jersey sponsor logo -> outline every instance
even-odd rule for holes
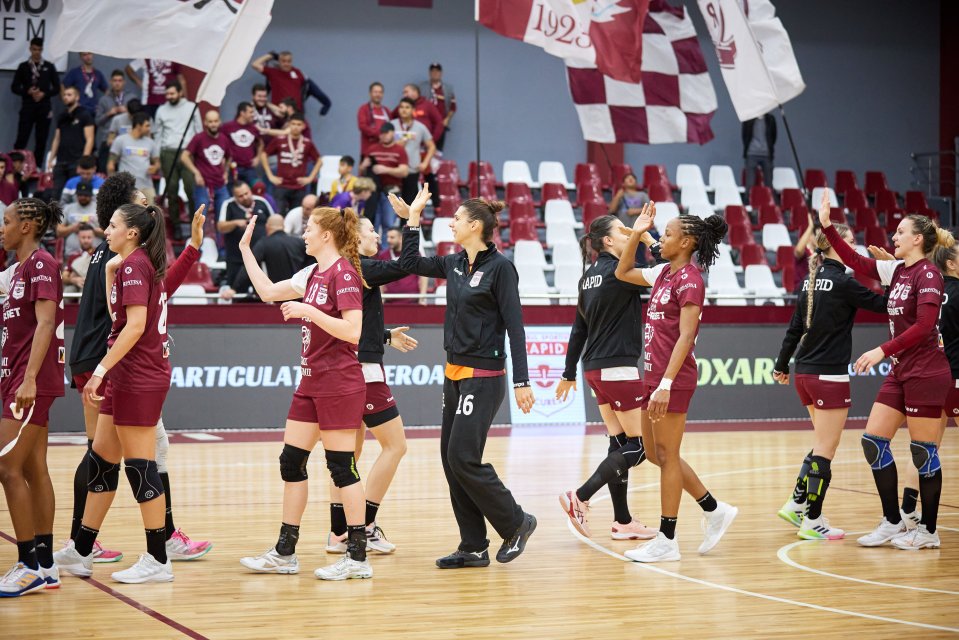
[[[8,335],[8,331],[7,327],[4,327],[1,334],[0,332],[0,349],[2,349],[5,344],[7,340]]]
[[[648,320],[661,320],[665,319],[665,312],[653,311],[648,311]]]
[[[14,285],[13,289],[11,293],[11,297],[16,300],[19,300],[23,298],[25,293],[25,282],[22,280],[18,280]]]
[[[457,274],[462,276],[464,274],[458,268],[454,268],[454,272]]]
[[[127,280],[122,282],[123,287],[132,286],[142,286],[144,281],[137,279]]]
[[[827,292],[833,290],[834,284],[832,280],[823,278],[820,278],[816,280],[814,287],[814,291],[822,291]],[[808,290],[808,279],[803,281],[802,289],[804,292]]]
[[[253,388],[294,387],[300,383],[300,367],[284,366],[279,367],[254,365],[252,366],[205,366],[171,367],[171,386],[179,388]]]
[[[53,279],[49,276],[44,274],[37,274],[31,278],[31,285],[40,282],[45,282],[52,283]]]
[[[302,351],[305,353],[308,349],[310,345],[311,341],[311,328],[307,325],[303,325],[301,328],[301,333]],[[306,365],[305,359],[303,359],[301,363],[302,365]]]
[[[118,297],[116,284],[114,283],[111,290],[111,305],[115,305],[117,302]],[[116,313],[112,314],[115,320],[115,314]]]
[[[64,364],[65,362],[65,347],[63,346],[59,346],[58,349],[58,363],[60,364]]]
[[[583,290],[600,287],[603,282],[603,278],[602,274],[598,274],[584,278],[582,286]]]
[[[689,282],[680,286],[677,290],[677,294],[678,294],[687,289],[694,289],[698,288],[697,283],[693,282]]]
[[[472,287],[478,286],[485,272],[480,271],[476,271],[468,284]]]
[[[365,406],[367,410],[372,410],[374,409],[374,405],[370,403],[367,403]]]
[[[347,293],[360,293],[359,288],[354,286],[349,286],[351,287],[346,287],[342,289],[337,290],[335,294],[340,295]]]
[[[930,279],[934,278],[934,274],[930,271],[929,270],[926,274],[926,276],[929,280]]]
[[[938,295],[942,295],[942,292],[937,288],[923,288],[925,289],[920,289],[919,293],[921,294],[928,293],[934,293]]]
[[[9,308],[4,311],[3,317],[5,321],[11,319],[20,317],[21,311],[20,307],[12,307],[14,308]]]

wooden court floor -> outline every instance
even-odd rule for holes
[[[1,638],[473,638],[598,638],[945,637],[959,634],[959,431],[950,427],[943,446],[945,477],[940,523],[942,549],[912,553],[888,548],[864,549],[852,537],[838,542],[803,542],[774,513],[790,493],[799,462],[811,443],[808,432],[716,432],[688,434],[684,454],[718,498],[739,506],[741,514],[719,546],[706,557],[695,553],[701,539],[699,509],[691,499],[684,499],[678,530],[683,561],[646,566],[629,563],[620,555],[635,543],[611,541],[607,533],[612,514],[605,490],[598,495],[590,515],[595,537],[588,542],[573,535],[556,501],[560,491],[577,486],[606,454],[606,437],[583,434],[583,429],[544,427],[489,439],[488,457],[539,525],[524,555],[511,564],[456,571],[435,570],[433,559],[454,549],[458,541],[434,438],[413,439],[378,520],[398,549],[393,556],[373,556],[374,579],[331,584],[313,579],[312,570],[331,560],[323,551],[328,525],[326,474],[319,451],[310,463],[312,499],[301,528],[299,576],[251,575],[238,562],[239,557],[268,550],[277,537],[281,497],[276,442],[175,444],[169,453],[176,521],[194,539],[212,539],[216,546],[203,560],[175,564],[175,583],[125,586],[110,581],[110,572],[130,565],[145,546],[138,511],[125,480],[101,533],[104,543],[127,554],[118,565],[96,565],[93,580],[64,577],[62,589],[0,601]],[[873,528],[880,515],[871,475],[862,458],[858,431],[848,431],[836,459],[825,512],[834,524],[854,533]],[[52,446],[49,458],[58,498],[56,536],[59,542],[69,529],[72,477],[81,447]],[[659,522],[658,470],[646,463],[631,475],[632,514],[648,523]],[[909,463],[907,438],[901,433],[894,448],[901,467]],[[9,542],[12,531],[5,503],[0,502],[0,532]],[[15,560],[14,545],[0,542],[3,569]],[[379,447],[370,441],[360,465],[364,473]]]

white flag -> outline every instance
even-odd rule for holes
[[[259,40],[269,23],[273,0],[81,0],[65,0],[63,12],[59,17],[54,35],[48,39],[50,56],[54,58],[69,51],[86,51],[118,58],[154,58],[174,61],[208,73],[196,101],[205,100],[217,105],[222,101],[227,85],[242,75]]]
[[[805,88],[788,35],[780,20],[775,17],[775,9],[769,0],[748,0],[744,11],[743,0],[697,0],[715,47],[723,77],[738,117],[742,122],[759,117],[800,94]]]

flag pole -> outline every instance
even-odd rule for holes
[[[480,124],[480,62],[479,23],[477,18],[474,24],[475,86],[476,129],[476,160],[477,182],[477,197],[481,196],[481,183],[483,176],[481,165],[481,147]]]
[[[788,121],[785,112],[784,107],[781,103],[779,106],[780,112],[790,145],[796,166],[799,172],[799,176],[801,187],[805,195],[805,184],[803,170],[801,164]]]
[[[187,133],[190,129],[198,109],[199,103],[195,102],[186,126],[182,134],[174,157],[174,161],[169,171],[166,176],[166,185],[168,192],[170,187],[170,182],[177,165],[180,161],[180,157],[185,139]],[[169,213],[170,203],[167,201],[167,208]],[[182,214],[181,219],[176,221],[177,225],[182,221]],[[177,231],[174,235],[179,235]],[[187,195],[189,199],[190,194]],[[178,184],[177,189],[178,192]]]

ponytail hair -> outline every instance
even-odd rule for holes
[[[696,248],[697,260],[701,269],[707,273],[719,256],[719,246],[727,234],[728,226],[724,218],[718,215],[711,215],[704,219],[694,216],[683,214],[678,217],[684,234],[694,237],[696,241]]]
[[[120,206],[117,210],[121,215],[127,228],[136,229],[139,235],[140,246],[148,255],[155,270],[155,281],[159,282],[165,277],[167,266],[167,252],[164,221],[162,211],[154,205],[146,206],[131,203],[127,203]]]
[[[342,210],[330,207],[316,207],[311,214],[311,219],[318,225],[321,230],[329,231],[340,254],[351,263],[365,288],[370,288],[363,275],[360,261],[359,246],[360,241],[359,230],[359,217],[353,208],[347,207]]]
[[[949,272],[947,261],[956,261],[959,256],[959,248],[954,237],[948,230],[941,228],[937,228],[937,243],[928,256],[936,265],[943,274]]]
[[[505,205],[502,201],[494,200],[493,201],[482,198],[472,198],[462,202],[461,207],[466,211],[468,220],[473,221],[478,221],[483,225],[481,237],[483,242],[488,244],[492,240],[495,229],[499,226],[498,219],[498,213],[504,209]]]
[[[39,198],[20,198],[13,203],[21,220],[35,220],[35,239],[39,240],[50,230],[63,220],[62,207],[58,201],[52,200],[46,203]]]
[[[918,214],[911,214],[905,217],[912,222],[915,233],[923,236],[923,253],[928,255],[938,246],[947,246],[943,243],[949,242],[948,238],[951,238],[951,233],[941,229],[932,218]]]
[[[610,215],[604,215],[593,220],[587,233],[581,238],[579,243],[582,255],[583,267],[584,272],[591,261],[591,254],[603,251],[605,247],[603,239],[612,235],[614,227],[614,223],[619,219],[614,216]]]
[[[818,272],[824,262],[823,254],[831,249],[831,244],[821,228],[816,231],[814,238],[816,245],[816,249],[813,255],[809,258],[808,265],[809,272],[807,282],[806,301],[807,305],[804,323],[804,330],[803,339],[811,326],[813,311],[815,286]],[[850,232],[849,226],[842,224],[834,224],[834,229],[841,238]]]

